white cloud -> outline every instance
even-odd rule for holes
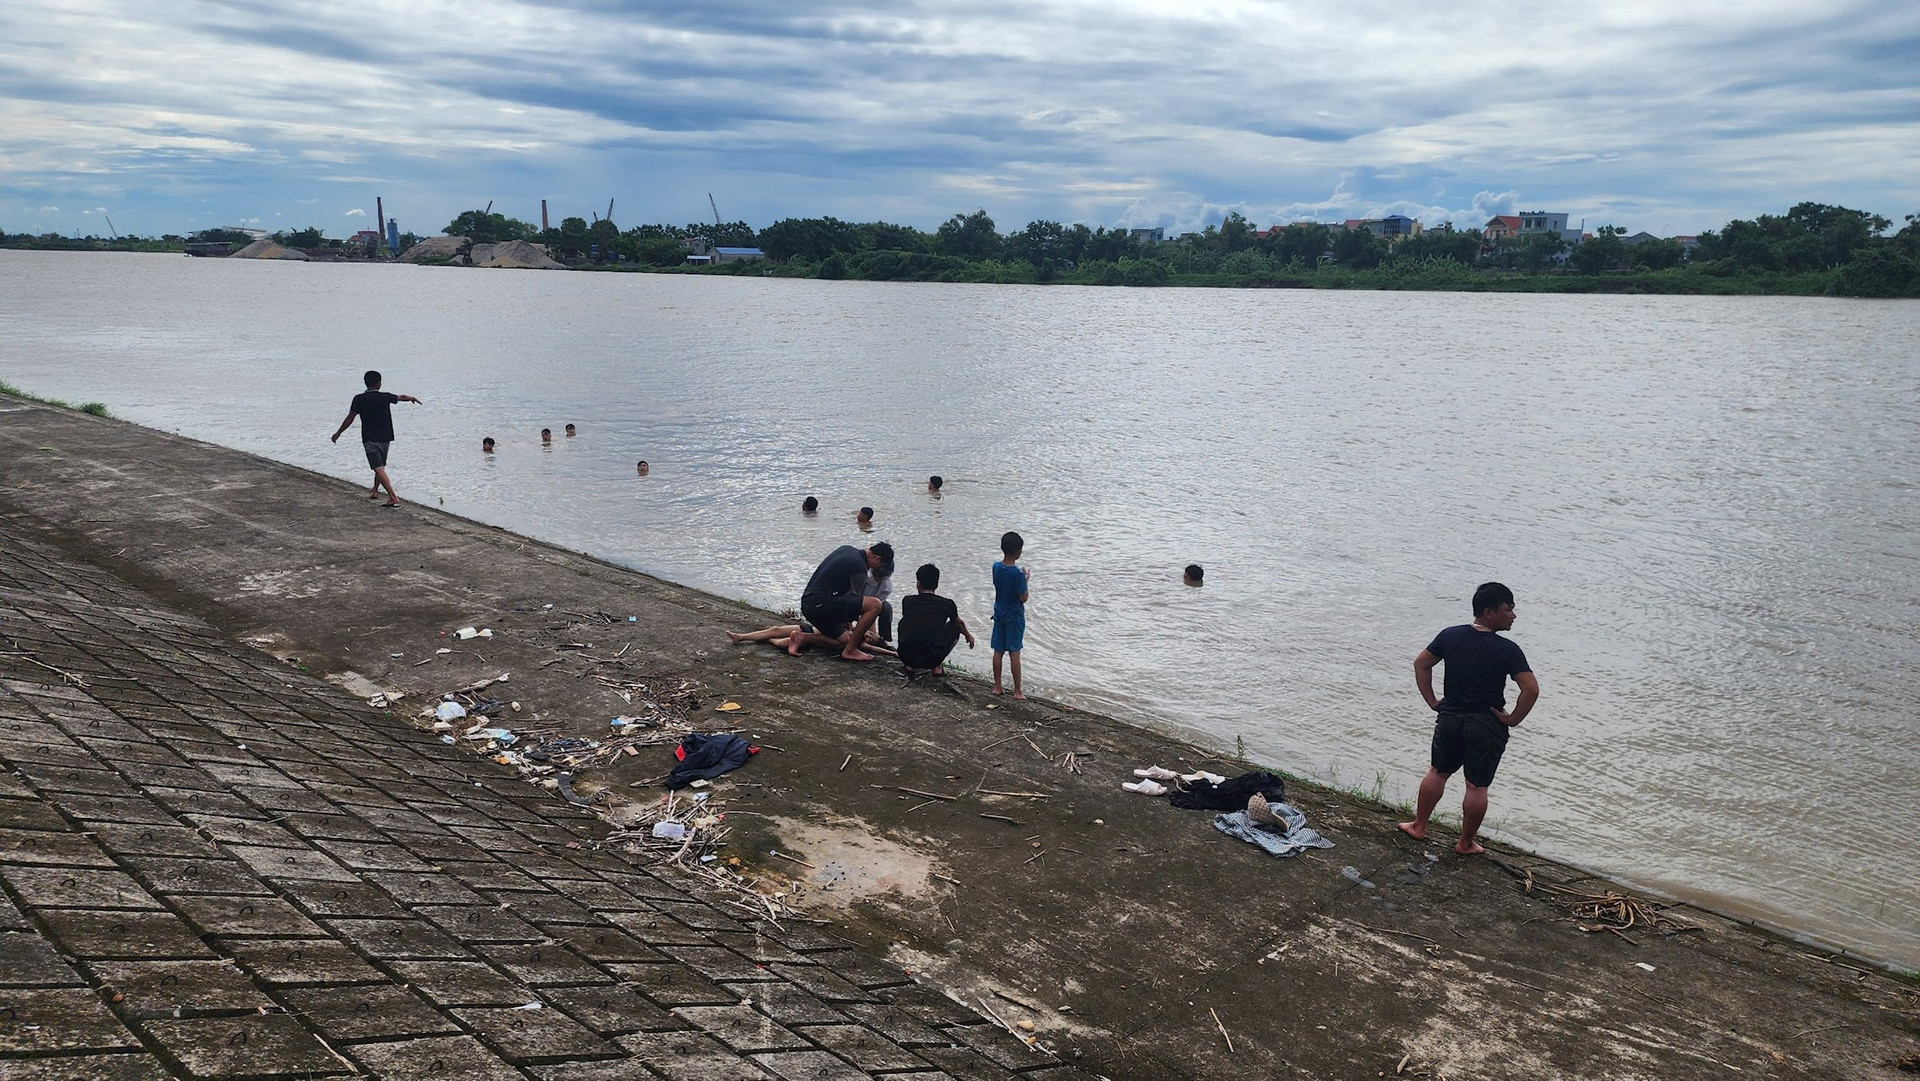
[[[349,217],[365,217],[367,213],[364,209],[358,208],[347,210],[344,216]]]
[[[1507,197],[1580,215],[1641,214],[1653,229],[1702,228],[1812,197],[1897,214],[1920,204],[1920,81],[1909,58],[1920,45],[1920,7],[1896,0],[1679,5],[1644,0],[1553,10],[1552,23],[1490,0],[1433,8],[1371,0],[1328,7],[1218,0],[1087,5],[1077,0],[925,0],[905,8],[870,0],[742,0],[723,6],[610,5],[593,0],[284,0],[269,6],[202,0],[14,0],[0,8],[0,211],[10,190],[37,201],[108,177],[181,216],[208,190],[237,205],[348,183],[435,221],[493,199],[523,218],[547,195],[577,211],[632,192],[652,217],[699,216],[709,187],[751,220],[828,213],[932,223],[981,203],[1007,228],[1029,217],[1193,227],[1234,208],[1257,220],[1365,216],[1396,210],[1468,220]]]
[[[60,211],[60,207],[53,205],[43,205],[38,208],[38,213],[54,213]]]

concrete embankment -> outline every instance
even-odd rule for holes
[[[1519,853],[1469,860],[1396,834],[1388,808],[1299,783],[1289,795],[1337,848],[1279,861],[1213,830],[1210,815],[1120,791],[1135,764],[1240,771],[1194,747],[1109,719],[1046,704],[993,701],[969,681],[904,683],[888,670],[729,644],[720,632],[774,623],[772,615],[420,507],[380,511],[354,485],[141,428],[36,406],[0,403],[0,511],[39,528],[44,539],[213,624],[358,690],[402,691],[414,701],[508,670],[523,713],[507,724],[595,737],[630,706],[621,687],[643,677],[688,679],[739,710],[702,713],[712,729],[739,728],[765,748],[749,765],[714,785],[732,830],[730,851],[761,884],[873,952],[1033,1030],[1067,1059],[1111,1078],[1238,1077],[1823,1078],[1892,1076],[1898,1058],[1920,1049],[1920,986],[1702,913],[1609,901],[1610,883]],[[581,777],[581,792],[651,801],[670,762],[662,748]],[[493,629],[490,639],[458,641],[448,633],[469,624]]]

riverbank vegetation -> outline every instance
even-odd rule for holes
[[[744,221],[618,228],[609,219],[568,217],[549,230],[487,210],[466,211],[447,225],[447,234],[486,244],[520,239],[539,243],[570,268],[861,280],[1100,285],[1725,295],[1769,294],[1884,298],[1920,297],[1920,215],[1908,215],[1898,231],[1883,215],[1805,201],[1780,214],[1735,221],[1693,238],[1650,238],[1607,225],[1571,243],[1554,231],[1501,237],[1444,225],[1410,236],[1386,238],[1363,227],[1306,223],[1260,230],[1238,212],[1200,232],[1160,241],[1145,231],[1038,220],[1004,234],[984,210],[955,215],[933,231],[886,222],[849,222],[830,217],[783,219],[757,230]],[[215,231],[184,237],[99,239],[0,233],[0,249],[182,251],[190,244],[242,244],[252,237]],[[765,257],[697,266],[688,257],[726,248],[758,248]],[[340,247],[311,228],[275,236],[293,248]]]
[[[12,397],[65,409],[70,409],[91,415],[105,418],[111,416],[105,404],[100,402],[89,402],[74,406],[62,400],[35,395],[27,392],[7,382],[0,380],[0,397]]]

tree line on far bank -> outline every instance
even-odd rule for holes
[[[451,222],[447,232],[481,242],[516,239],[545,242],[556,258],[578,264],[839,279],[1154,285],[1208,285],[1744,293],[1765,292],[1872,297],[1920,297],[1920,215],[1909,215],[1898,233],[1883,215],[1804,201],[1781,215],[1764,215],[1701,234],[1690,252],[1675,238],[1628,242],[1626,229],[1608,225],[1575,243],[1549,232],[1490,241],[1479,229],[1436,228],[1393,240],[1365,230],[1306,223],[1263,231],[1237,212],[1200,233],[1171,242],[1142,241],[1125,229],[1037,220],[1004,234],[984,210],[955,215],[932,232],[888,222],[850,222],[831,217],[783,219],[757,231],[744,222],[616,228],[611,221],[569,218],[548,232],[502,215],[470,211]],[[688,242],[697,238],[718,246],[759,247],[768,259],[709,268],[687,267]]]
[[[955,215],[932,232],[887,222],[847,222],[832,217],[783,219],[757,231],[744,221],[617,228],[611,220],[568,217],[552,230],[483,210],[465,211],[445,231],[481,243],[526,240],[545,244],[553,257],[582,268],[749,274],[838,279],[1155,286],[1176,285],[1700,293],[1781,293],[1870,297],[1920,297],[1920,215],[1908,215],[1897,233],[1883,215],[1805,201],[1781,215],[1764,215],[1701,234],[1690,252],[1670,238],[1629,243],[1624,229],[1609,225],[1573,244],[1550,232],[1492,241],[1476,229],[1439,228],[1392,240],[1364,230],[1308,223],[1261,231],[1238,212],[1198,233],[1169,242],[1144,242],[1125,229],[1037,220],[1004,234],[984,210]],[[162,240],[38,237],[0,233],[0,247],[85,247],[124,250],[181,250],[187,237]],[[688,267],[690,241],[717,246],[759,247],[768,259],[707,268]],[[274,236],[293,248],[332,244],[311,228]],[[227,239],[208,232],[190,239]]]

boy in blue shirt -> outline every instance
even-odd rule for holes
[[[991,640],[993,681],[992,695],[1002,694],[1002,655],[1010,655],[1013,693],[1013,700],[1024,701],[1020,654],[1023,644],[1025,621],[1025,606],[1028,596],[1029,572],[1016,564],[1024,548],[1023,538],[1016,532],[1009,531],[1000,539],[1004,558],[991,566],[995,597]]]

